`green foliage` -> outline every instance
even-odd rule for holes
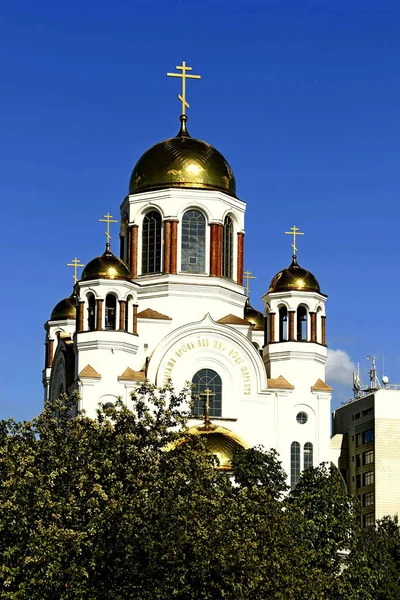
[[[376,529],[357,534],[355,505],[341,485],[336,472],[322,467],[304,472],[296,489],[287,494],[286,478],[275,452],[256,448],[235,453],[231,475],[216,469],[216,459],[207,452],[202,436],[186,435],[187,417],[180,408],[189,390],[176,394],[169,387],[160,390],[145,384],[134,393],[130,410],[119,401],[114,408],[100,409],[94,421],[84,415],[70,418],[77,396],[48,404],[42,414],[31,422],[0,421],[0,599],[13,600],[117,600],[197,599],[284,600],[398,598],[400,536],[397,521],[383,520]],[[338,549],[349,552],[346,569],[338,556]],[[364,576],[370,578],[367,588],[363,583]]]

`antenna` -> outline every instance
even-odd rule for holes
[[[375,390],[381,388],[381,385],[378,379],[377,374],[376,365],[376,361],[375,356],[369,355],[367,355],[367,359],[370,360],[371,364],[371,368],[369,372],[370,382],[370,386],[368,387],[372,390]]]

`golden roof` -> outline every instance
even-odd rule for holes
[[[276,274],[272,280],[270,285],[269,292],[296,291],[311,291],[320,293],[320,287],[318,281],[312,273],[300,267],[297,262],[296,256],[293,256],[292,262],[290,266]]]
[[[52,321],[70,319],[76,319],[76,298],[74,294],[69,297],[65,298],[58,303],[54,308],[51,314],[50,320]]]
[[[206,142],[191,137],[186,130],[186,116],[182,114],[181,119],[182,126],[177,136],[160,142],[152,147],[143,154],[134,167],[129,184],[129,194],[168,188],[190,188],[222,191],[232,196],[236,196],[236,185],[234,175],[230,166],[222,154]]]
[[[131,274],[128,265],[121,259],[115,256],[109,249],[109,244],[107,244],[106,251],[102,255],[97,257],[88,263],[84,269],[82,275],[81,280],[103,279],[120,280],[131,280]]]
[[[254,325],[256,329],[264,329],[264,318],[263,314],[259,311],[250,306],[249,300],[247,300],[244,311],[244,319]]]

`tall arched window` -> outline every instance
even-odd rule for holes
[[[288,319],[287,308],[282,306],[279,310],[279,341],[287,341],[288,339]]]
[[[233,269],[233,222],[229,217],[225,217],[223,228],[222,260],[222,276],[227,278],[232,279]]]
[[[304,446],[304,470],[309,468],[313,466],[313,444],[309,442],[307,442]]]
[[[94,294],[89,294],[88,297],[88,330],[91,331],[95,330],[96,326],[96,303]]]
[[[297,341],[307,341],[307,309],[303,306],[299,306],[297,310]]]
[[[214,371],[210,369],[202,369],[193,376],[192,381],[193,384],[192,397],[194,401],[193,415],[203,416],[205,413],[205,409],[206,395],[203,393],[208,389],[210,389],[213,395],[210,395],[209,400],[209,415],[212,417],[221,416],[222,412],[222,382],[220,376]]]
[[[105,330],[116,330],[116,310],[117,302],[115,294],[107,294],[105,301]]]
[[[156,211],[151,211],[144,216],[142,230],[142,274],[146,274],[157,273],[161,271],[161,230],[162,226],[160,213]]]
[[[181,263],[181,269],[183,272],[196,273],[205,273],[205,218],[202,213],[196,210],[190,210],[184,213],[182,221]]]
[[[290,484],[293,489],[297,484],[299,479],[300,473],[300,444],[297,442],[293,442],[291,445],[291,482]]]

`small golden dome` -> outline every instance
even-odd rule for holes
[[[236,185],[233,171],[222,154],[206,142],[190,137],[186,129],[186,116],[182,114],[181,119],[182,126],[177,136],[163,141],[155,145],[144,153],[134,167],[130,180],[129,189],[130,194],[168,188],[190,188],[222,191],[232,196],[236,196]]]
[[[109,244],[107,244],[106,250],[103,255],[97,257],[88,263],[84,269],[82,275],[81,280],[103,279],[120,280],[131,280],[131,274],[128,265],[121,259],[115,256],[109,249]]]
[[[247,300],[244,311],[244,319],[255,325],[255,329],[264,329],[264,318],[263,314],[259,311],[250,306],[249,300]]]
[[[54,308],[51,314],[50,321],[53,321],[69,319],[76,319],[76,298],[74,294],[69,297],[65,298],[58,303]]]
[[[276,274],[272,280],[270,285],[269,292],[275,292],[290,291],[294,290],[299,291],[311,291],[320,293],[320,287],[318,281],[312,273],[300,267],[297,262],[296,256],[293,256],[292,262],[290,266]]]

